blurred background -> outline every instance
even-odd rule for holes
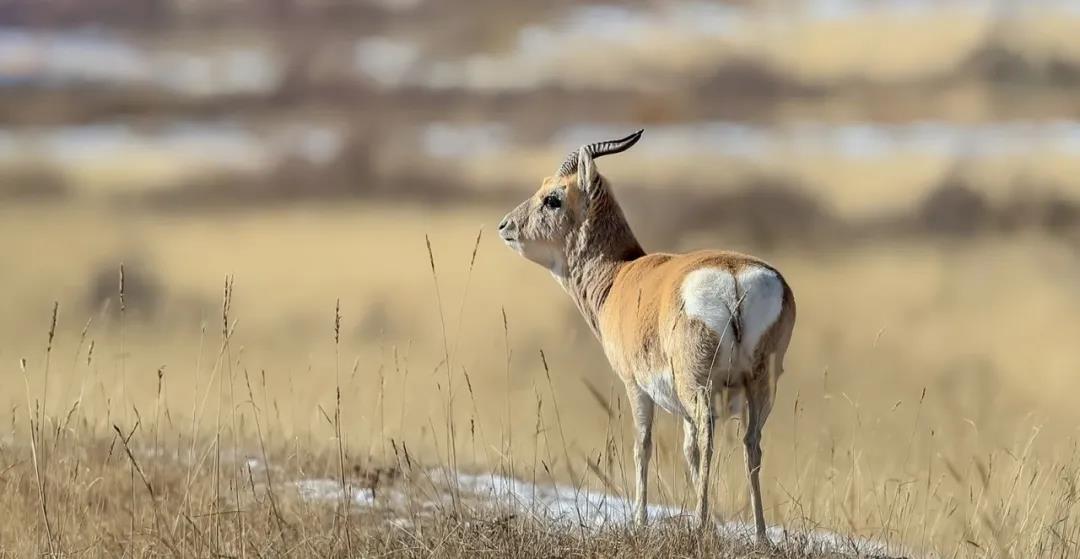
[[[320,406],[332,401],[337,377],[356,404],[346,409],[355,456],[378,456],[391,436],[438,457],[438,405],[457,382],[453,414],[472,427],[474,468],[503,459],[477,438],[539,440],[537,415],[574,424],[551,468],[571,476],[577,459],[613,460],[610,442],[627,436],[621,392],[588,329],[548,274],[502,247],[492,227],[576,146],[646,128],[644,140],[630,152],[600,161],[646,250],[733,249],[759,254],[784,271],[799,300],[799,322],[766,443],[767,497],[777,509],[806,497],[853,526],[882,525],[873,505],[903,480],[951,469],[962,474],[1001,449],[1026,449],[1055,464],[1079,422],[1080,324],[1080,9],[1074,1],[838,0],[619,3],[390,0],[347,2],[328,0],[5,0],[0,5],[0,358],[7,407],[23,402],[18,360],[41,368],[54,300],[60,317],[49,392],[57,409],[78,398],[114,412],[153,402],[162,370],[168,400],[181,410],[206,397],[220,341],[223,278],[234,276],[232,365],[269,380],[283,437],[326,438]],[[676,424],[663,420],[660,476],[681,470]],[[724,480],[723,510],[745,510],[741,477]],[[937,488],[926,495],[927,508],[958,506]],[[733,471],[741,471],[740,445],[720,445]],[[125,265],[125,310],[120,313],[116,276]],[[334,345],[334,307],[341,299],[341,345]],[[513,451],[525,457],[545,454],[534,446]]]

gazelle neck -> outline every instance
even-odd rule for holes
[[[633,233],[618,204],[604,184],[590,201],[587,217],[574,235],[567,239],[566,265],[562,275],[555,273],[556,277],[579,309],[593,333],[600,339],[599,320],[601,311],[619,271],[627,263],[646,254]]]

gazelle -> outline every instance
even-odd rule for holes
[[[568,156],[554,176],[546,178],[537,192],[510,212],[499,225],[500,236],[508,246],[526,258],[548,269],[570,296],[600,342],[613,369],[625,385],[636,428],[635,446],[636,492],[634,519],[641,526],[645,521],[654,404],[683,419],[685,456],[697,494],[696,518],[702,527],[708,520],[708,487],[715,419],[714,400],[718,395],[745,407],[745,459],[757,539],[765,541],[765,525],[759,479],[762,455],[761,432],[773,404],[776,383],[793,330],[796,312],[793,293],[777,269],[753,257],[732,252],[701,251],[684,254],[645,253],[635,237],[606,180],[597,171],[593,159],[627,150],[640,139],[643,129],[624,138],[585,145]]]

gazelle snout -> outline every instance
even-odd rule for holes
[[[562,240],[566,234],[556,221],[558,217],[555,211],[547,207],[539,206],[534,197],[530,197],[508,213],[499,224],[499,235],[506,246],[518,254],[554,272],[562,271],[565,260]]]
[[[498,227],[499,237],[508,244],[518,242],[518,227],[516,221],[512,219],[512,214],[507,214],[502,220]]]

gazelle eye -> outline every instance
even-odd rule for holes
[[[549,194],[543,199],[543,203],[544,207],[551,209],[557,209],[561,207],[561,200],[554,194]]]

